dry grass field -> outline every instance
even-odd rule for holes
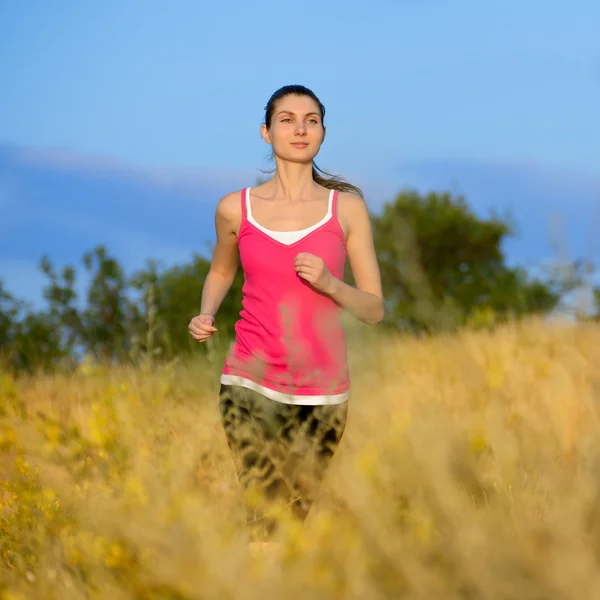
[[[491,331],[469,331],[422,340],[390,338],[366,328],[351,337],[350,350],[353,386],[348,425],[315,509],[304,527],[284,521],[280,546],[265,553],[250,552],[244,536],[242,503],[217,409],[219,355],[185,365],[105,371],[88,364],[76,376],[15,379],[0,374],[0,596],[1,600],[157,599],[182,600],[459,599],[592,599],[600,596],[600,326],[526,322]]]

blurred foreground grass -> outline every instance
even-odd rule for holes
[[[600,399],[600,326],[559,326],[531,322],[491,332],[471,332],[419,341],[382,337],[365,329],[350,344],[353,384],[348,425],[316,509],[303,528],[286,523],[281,548],[267,555],[250,554],[244,537],[242,502],[216,408],[220,358],[185,366],[104,372],[88,365],[75,377],[0,379],[0,599],[84,599],[388,599],[588,599],[600,596],[600,431],[597,406]]]

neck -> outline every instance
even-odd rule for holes
[[[294,163],[281,161],[277,160],[277,168],[276,173],[271,181],[274,187],[274,192],[277,197],[281,197],[288,201],[296,201],[311,195],[312,191],[316,185],[313,179],[312,172],[312,163]]]

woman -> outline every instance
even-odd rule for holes
[[[215,333],[214,318],[234,279],[240,258],[244,274],[243,308],[236,326],[236,340],[224,364],[220,382],[220,409],[227,440],[233,454],[239,480],[248,492],[246,497],[253,533],[264,539],[275,533],[275,520],[260,510],[260,499],[289,506],[296,517],[304,520],[314,500],[314,495],[345,428],[350,385],[345,340],[340,321],[341,311],[346,310],[363,322],[376,325],[384,316],[380,274],[374,250],[370,219],[361,190],[336,177],[326,178],[313,162],[325,138],[325,109],[314,93],[303,86],[286,86],[274,93],[267,105],[261,135],[272,148],[277,170],[269,182],[226,195],[219,201],[215,215],[216,240],[211,267],[203,288],[200,314],[192,319],[188,327],[192,338],[202,343]],[[342,282],[346,255],[349,260],[357,288]]]

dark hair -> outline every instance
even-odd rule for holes
[[[306,96],[311,98],[315,101],[319,108],[323,125],[326,111],[324,106],[313,91],[301,85],[286,85],[277,90],[270,98],[265,108],[265,118],[264,122],[268,130],[271,126],[271,123],[277,102],[285,97],[289,95]],[[315,182],[327,189],[334,189],[339,191],[355,193],[364,198],[363,193],[360,188],[349,183],[339,176],[334,176],[319,169],[313,160],[312,176]]]

